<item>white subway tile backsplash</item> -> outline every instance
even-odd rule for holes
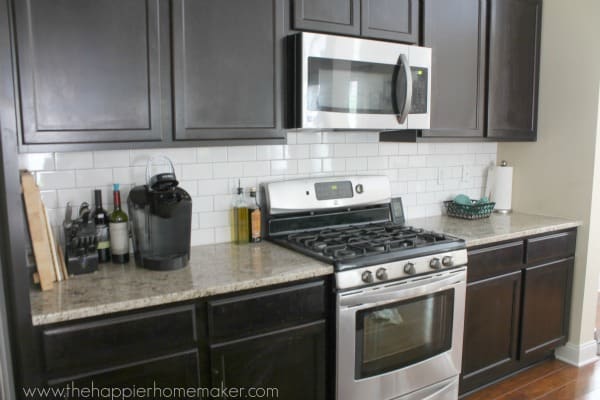
[[[44,204],[47,209],[54,209],[58,208],[58,200],[57,191],[55,190],[47,190],[45,191],[40,191],[41,196],[43,204]]]
[[[229,162],[225,163],[216,163],[212,164],[213,169],[212,173],[214,178],[224,178],[241,177],[243,172],[243,162]],[[209,176],[204,178],[210,178]],[[202,165],[207,165],[206,163]]]
[[[72,152],[68,153],[56,153],[55,158],[56,170],[67,170],[86,169],[93,168],[94,166],[93,156],[92,152]]]
[[[442,213],[442,201],[463,193],[474,198],[482,197],[488,165],[496,162],[497,144],[490,143],[378,143],[378,132],[288,132],[288,145],[244,146],[105,151],[68,153],[20,154],[19,160],[20,167],[36,171],[36,179],[41,188],[44,201],[55,225],[63,220],[65,203],[70,200],[77,208],[82,201],[93,202],[93,188],[102,188],[104,208],[112,210],[112,182],[121,183],[124,203],[131,187],[145,183],[146,160],[152,155],[166,155],[172,159],[181,187],[188,191],[193,200],[192,245],[231,241],[230,212],[238,181],[247,190],[264,182],[313,176],[376,174],[388,176],[392,184],[392,194],[403,198],[407,218],[436,215]]]
[[[257,146],[240,146],[236,147],[228,147],[228,161],[251,161],[257,159]]]
[[[334,146],[330,144],[313,144],[311,145],[310,146],[310,157],[313,158],[324,158],[333,157],[334,150]]]
[[[306,144],[321,143],[322,139],[321,138],[321,132],[298,132],[297,135],[297,143],[300,144]]]
[[[357,144],[335,144],[334,147],[334,155],[336,158],[343,157],[353,157],[357,155]]]
[[[331,159],[327,158],[322,160],[322,166],[323,172],[342,172],[346,170],[346,164],[345,159]]]
[[[54,153],[25,153],[19,155],[19,168],[31,171],[45,171],[54,170],[55,166]]]
[[[360,156],[374,156],[379,155],[379,144],[377,143],[365,143],[357,146],[357,155]]]
[[[322,164],[321,159],[306,159],[302,160],[298,160],[298,171],[300,174],[305,173],[317,173],[322,171]]]
[[[129,150],[114,150],[110,151],[98,151],[93,153],[93,163],[95,168],[122,167],[128,167],[130,164],[130,154]]]
[[[216,170],[221,170],[220,166],[224,165],[216,163],[217,164],[187,164],[182,166],[182,173],[181,178],[186,180],[203,179],[208,179],[213,178],[213,169],[214,169],[216,175]],[[215,177],[219,176],[214,176]]]
[[[197,155],[197,162],[201,163],[220,162],[224,162],[228,160],[227,151],[227,147],[202,147],[196,149]]]
[[[113,169],[89,169],[87,170],[79,170],[75,171],[76,182],[76,186],[81,188],[88,187],[105,186],[114,183],[113,176]]]
[[[215,230],[211,228],[207,228],[209,229],[204,229],[192,230],[191,235],[191,245],[193,246],[213,244],[215,243]]]
[[[230,226],[231,222],[230,213],[226,211],[216,211],[214,212],[201,212],[199,215],[199,222],[200,228],[206,228],[225,227]]]
[[[213,211],[213,197],[211,196],[203,196],[199,197],[193,197],[192,200],[192,209],[194,213],[198,213],[202,212]]]
[[[271,175],[287,175],[294,174],[298,173],[298,160],[276,160],[271,162]]]
[[[346,136],[344,133],[340,132],[322,132],[322,143],[334,144],[339,143],[346,143]]]
[[[309,157],[309,145],[284,145],[283,148],[283,159],[301,159]]]
[[[74,171],[42,171],[36,173],[36,181],[38,186],[42,189],[60,189],[71,188],[75,187],[75,175]]]
[[[368,157],[368,170],[380,170],[387,169],[389,165],[389,162],[388,157],[384,156],[378,156],[376,157]]]
[[[247,162],[243,163],[243,177],[255,177],[269,175],[270,171],[270,161],[253,161],[251,162]]]
[[[263,146],[257,146],[257,160],[275,160],[283,158],[283,145],[265,145]]]

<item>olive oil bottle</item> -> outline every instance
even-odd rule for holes
[[[234,202],[233,212],[234,224],[234,241],[239,244],[244,243],[248,243],[250,235],[249,224],[249,211],[248,206],[245,200],[243,190],[239,185],[237,191],[237,195]]]
[[[252,242],[259,242],[262,240],[261,233],[261,211],[260,206],[257,199],[257,192],[256,188],[251,188],[250,190],[249,219],[250,232],[249,233],[249,240]]]

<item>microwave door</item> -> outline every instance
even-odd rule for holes
[[[407,126],[407,120],[412,102],[412,74],[408,59],[405,54],[401,54],[398,60],[397,67],[394,72],[392,91],[392,97],[396,114],[396,118],[399,125],[403,126]]]

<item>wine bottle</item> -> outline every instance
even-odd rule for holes
[[[93,216],[96,228],[97,249],[99,262],[102,263],[109,262],[111,259],[110,249],[109,222],[109,217],[107,211],[102,206],[102,197],[101,190],[94,190],[95,200],[95,209],[93,212]]]
[[[112,256],[112,263],[129,263],[129,241],[128,218],[127,214],[121,209],[121,201],[119,184],[114,184],[113,187],[114,211],[110,215],[110,221],[109,225],[110,235],[110,248]]]
[[[257,200],[257,193],[256,188],[251,188],[250,191],[249,219],[250,233],[250,242],[259,242],[262,240],[261,235],[261,210]]]

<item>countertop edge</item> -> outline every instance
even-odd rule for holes
[[[243,281],[174,293],[108,304],[101,306],[91,306],[68,311],[36,315],[32,315],[32,326],[40,326],[83,319],[127,311],[139,310],[144,308],[170,304],[184,301],[195,300],[212,296],[238,292],[274,285],[294,282],[333,274],[333,266],[327,266],[311,267],[307,266],[301,267],[297,270],[286,274],[253,280]],[[306,272],[301,270],[307,268]]]
[[[474,239],[466,240],[466,245],[468,248],[494,243],[521,238],[529,236],[553,232],[569,229],[576,228],[582,225],[582,221],[572,221],[556,224],[555,224],[537,228],[525,229],[521,231],[496,235],[479,239]]]

